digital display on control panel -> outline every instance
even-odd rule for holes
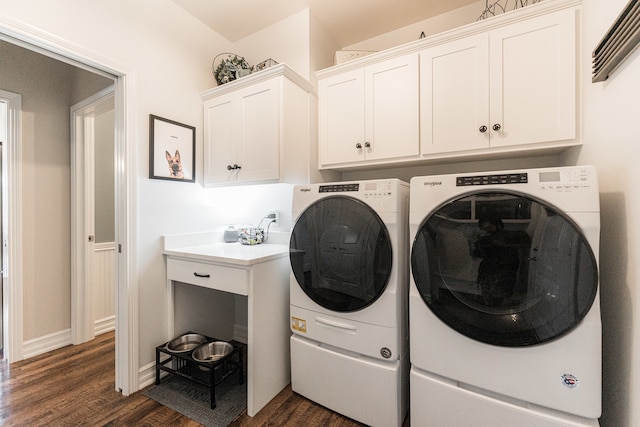
[[[544,182],[559,182],[561,179],[560,172],[558,171],[553,171],[549,172],[540,172],[539,175],[539,182],[543,183]]]
[[[352,183],[350,184],[340,184],[322,185],[318,188],[320,193],[339,192],[355,192],[359,191],[359,183]]]
[[[456,178],[456,186],[475,186],[480,185],[503,184],[513,184],[528,183],[528,173],[510,173],[508,174],[478,175],[476,176],[465,176]]]

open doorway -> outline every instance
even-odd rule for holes
[[[110,86],[75,104],[71,108],[71,221],[71,339],[73,344],[79,344],[93,339],[97,335],[115,329],[115,206],[114,87]]]
[[[21,285],[23,294],[22,351],[25,358],[47,352],[73,342],[77,305],[72,304],[78,292],[70,286],[76,276],[72,268],[77,259],[72,254],[72,223],[76,220],[72,206],[74,195],[72,179],[76,171],[70,144],[72,131],[69,118],[72,105],[109,86],[113,93],[113,79],[88,71],[16,45],[0,41],[0,52],[7,60],[0,73],[0,88],[22,95],[22,138],[19,142],[22,159],[22,185],[20,189],[22,240],[21,244],[22,284],[13,283],[12,289]],[[91,282],[82,280],[83,292],[91,293]],[[112,136],[115,123],[111,115]],[[88,125],[85,133],[93,132]],[[113,150],[108,160],[114,159]],[[94,156],[92,150],[87,154]]]
[[[135,181],[129,178],[136,175],[136,167],[133,154],[135,150],[129,145],[132,110],[132,86],[127,84],[130,71],[89,58],[86,53],[75,52],[74,47],[51,43],[44,35],[17,29],[6,23],[0,22],[0,41],[7,46],[24,48],[27,52],[36,52],[82,71],[109,79],[109,83],[114,85],[115,159],[118,166],[115,176],[115,193],[116,242],[117,249],[115,274],[117,278],[116,313],[116,389],[127,395],[138,389],[136,306],[128,304],[130,300],[136,301],[137,282],[133,273],[135,254],[135,238],[130,231],[134,222]],[[10,313],[9,330],[5,330],[11,343],[9,350],[15,351],[8,361],[22,360],[26,341],[25,331],[37,337],[40,332],[31,330],[33,320],[40,316],[60,322],[60,317],[50,313],[50,309],[57,306],[60,301],[51,301],[46,286],[50,279],[34,281],[45,284],[44,292],[31,289],[22,289],[23,278],[17,276],[22,272],[32,273],[34,269],[22,268],[13,268],[12,279],[17,277],[8,306],[13,308]],[[26,153],[35,157],[48,155],[49,167],[66,156],[47,146],[44,150],[33,150]],[[42,226],[26,237],[37,243],[33,247],[40,248],[39,244],[55,241],[56,237],[43,238],[39,231],[52,229]],[[35,309],[25,310],[23,302],[33,301],[48,302],[44,313]],[[23,106],[24,121],[30,122],[17,128],[32,129],[34,117],[28,106]],[[24,224],[24,215],[14,215],[10,230],[27,230]],[[30,206],[29,215],[47,215],[51,210],[46,206]],[[23,71],[28,70],[42,73],[43,77],[53,72],[50,67],[22,67]],[[4,87],[2,79],[6,64],[13,64],[12,57],[3,54],[3,67],[0,71],[0,88]],[[25,152],[20,146],[19,155],[8,160],[10,165],[27,165],[20,157]],[[22,194],[22,186],[15,184],[17,180],[8,183],[8,193]],[[28,256],[23,249],[14,252],[13,258],[21,260]],[[35,183],[35,187],[45,188],[48,183],[48,177]],[[68,111],[74,97],[69,97],[67,108],[67,132],[69,126]],[[38,197],[30,195],[27,202],[39,201]],[[57,334],[45,334],[47,338],[59,339]],[[64,204],[58,199],[48,204]],[[27,238],[17,239],[21,243],[26,243]],[[57,278],[58,270],[49,276]],[[85,90],[87,86],[81,85],[76,88]],[[22,206],[24,198],[17,205]],[[22,135],[27,138],[33,135]],[[72,303],[68,300],[67,307]]]

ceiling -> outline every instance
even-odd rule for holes
[[[197,18],[227,39],[234,42],[258,31],[307,8],[322,24],[339,46],[344,47],[467,5],[479,2],[476,0],[301,0],[171,0],[176,4]]]

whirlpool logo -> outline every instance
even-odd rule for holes
[[[309,188],[300,188],[299,191],[302,192],[309,192],[312,190]]]
[[[430,187],[440,186],[442,185],[442,181],[426,181],[422,183],[424,184],[422,185]]]
[[[578,387],[579,382],[577,377],[571,374],[564,374],[561,376],[562,384],[568,388],[572,389]]]

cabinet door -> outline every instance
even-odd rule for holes
[[[489,93],[488,34],[479,34],[432,47],[420,53],[421,103],[421,151],[422,155],[480,149],[489,147]]]
[[[365,118],[364,69],[358,69],[334,76],[329,77],[318,81],[318,119],[319,157],[321,165],[357,162],[364,160],[365,124]]]
[[[491,93],[491,126],[500,125],[500,131],[496,132],[492,129],[491,146],[496,147],[574,139],[576,134],[576,69],[575,10],[569,9],[523,21],[494,30],[490,33]]]
[[[238,163],[236,149],[238,142],[236,129],[240,123],[234,110],[235,103],[232,94],[207,101],[204,105],[204,126],[205,130],[204,159],[204,186],[236,180],[237,170],[229,170],[228,167]]]
[[[239,91],[237,95],[238,109],[238,116],[240,117],[239,134],[238,159],[241,168],[238,172],[238,181],[254,181],[277,180],[279,176],[281,110],[280,97],[280,88],[281,78],[265,81]]]
[[[204,167],[204,186],[225,183],[279,180],[280,155],[281,115],[280,79],[270,79],[209,100],[204,105],[205,122]]]
[[[419,87],[418,58],[417,54],[412,54],[371,65],[365,68],[365,160],[394,159],[419,155]]]

